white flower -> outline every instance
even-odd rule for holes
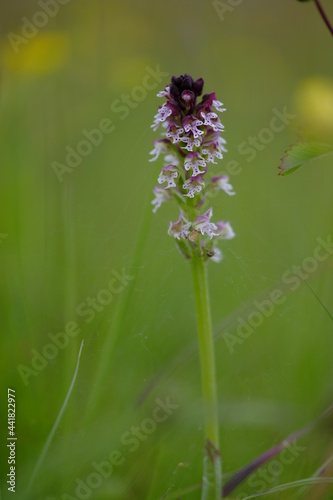
[[[184,131],[184,129],[173,124],[172,124],[168,126],[168,129],[166,135],[169,139],[172,139],[172,142],[175,143],[180,142],[178,141],[182,140],[182,135]]]
[[[182,239],[186,239],[190,233],[190,230],[191,224],[187,219],[182,211],[180,211],[180,215],[178,220],[174,222],[170,222],[168,233],[170,235],[179,240]]]
[[[180,162],[178,157],[175,153],[172,153],[165,155],[164,160],[167,164],[171,164],[170,163],[175,166],[179,166],[180,164]]]
[[[171,143],[166,139],[160,139],[158,140],[154,140],[154,148],[150,153],[150,155],[154,155],[154,157],[148,160],[151,161],[149,162],[156,161],[160,154],[165,153],[169,150]]]
[[[170,95],[170,85],[168,85],[164,90],[160,91],[157,95],[157,97],[164,97],[168,98],[172,97]]]
[[[218,236],[218,235],[217,231],[216,233],[217,227],[215,224],[210,222],[210,220],[213,214],[213,212],[212,208],[209,208],[204,214],[197,217],[193,223],[193,228],[196,230],[200,231],[202,235],[207,234],[210,238],[211,240],[214,236]]]
[[[184,196],[187,196],[191,198],[194,198],[195,194],[200,192],[205,186],[205,183],[202,177],[198,175],[199,176],[193,177],[189,178],[191,179],[186,180],[184,184],[183,185],[183,189],[188,190],[188,193]]]
[[[205,170],[201,171],[199,167],[206,167],[206,163],[203,157],[197,152],[193,152],[188,154],[185,158],[184,162],[185,170],[190,170],[191,168],[193,173],[192,176],[194,177],[205,173]]]
[[[158,183],[160,184],[164,184],[162,183],[167,182],[167,185],[165,189],[168,189],[172,187],[176,187],[175,181],[173,180],[179,176],[179,174],[177,169],[174,165],[170,164],[162,168],[161,172],[158,178]]]
[[[225,239],[229,240],[234,238],[235,234],[229,222],[220,221],[216,223],[217,233],[216,235],[221,239]]]
[[[216,247],[212,249],[213,255],[210,256],[210,260],[216,263],[218,263],[223,259],[223,255],[220,249]]]
[[[214,112],[210,112],[206,113],[202,110],[201,115],[204,119],[204,125],[207,125],[211,127],[216,132],[221,132],[224,128],[221,122],[220,121],[219,116]]]
[[[203,130],[198,129],[198,125],[199,126],[203,125],[203,122],[192,115],[188,116],[186,116],[183,120],[182,124],[186,133],[192,132],[192,134],[194,138],[198,138],[199,136],[204,134]]]
[[[158,186],[155,186],[153,190],[155,197],[151,202],[154,207],[152,212],[156,213],[156,212],[163,202],[168,200],[172,198],[169,192],[163,188]]]
[[[154,124],[150,127],[152,127],[154,131],[157,130],[158,126],[159,126],[160,122],[164,122],[172,113],[172,110],[168,102],[160,106],[158,112],[155,116]]]
[[[221,175],[223,176],[216,176],[211,179],[211,186],[215,189],[220,189],[224,191],[229,195],[233,195],[237,194],[233,191],[233,186],[229,183],[229,176],[225,175]]]
[[[226,108],[222,107],[225,106],[221,102],[217,100],[213,100],[212,104],[215,108],[217,111],[222,112],[226,111]]]
[[[181,148],[186,149],[189,151],[193,151],[193,147],[200,147],[201,141],[199,138],[194,138],[185,136],[181,138],[182,143],[183,142],[187,144]]]
[[[227,152],[226,147],[225,149],[224,145],[226,142],[224,138],[217,136],[217,137],[209,140],[205,142],[204,143],[202,147],[202,153],[203,155],[207,155],[207,162],[210,163],[210,162],[216,164],[215,158],[222,159],[223,157],[222,151],[223,152]]]

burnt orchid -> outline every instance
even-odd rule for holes
[[[235,236],[229,222],[221,221],[213,223],[213,209],[209,205],[210,195],[220,190],[231,196],[235,194],[227,175],[218,176],[211,172],[211,164],[216,164],[223,156],[226,141],[221,135],[224,129],[217,112],[225,112],[223,104],[217,100],[215,93],[205,94],[200,101],[198,99],[202,93],[204,82],[202,77],[195,81],[190,75],[186,74],[178,77],[172,77],[171,83],[157,95],[166,99],[165,103],[160,106],[152,127],[155,131],[161,126],[163,130],[161,138],[154,141],[154,148],[151,152],[152,157],[149,161],[157,161],[162,155],[164,163],[157,180],[159,185],[154,188],[153,210],[155,213],[164,201],[175,200],[180,210],[178,221],[170,222],[168,234],[174,237],[178,248],[185,257],[190,258],[196,255],[219,262],[223,256],[217,245],[218,240],[230,239]]]
[[[158,185],[154,187],[153,212],[156,212],[162,203],[172,200],[176,202],[179,208],[179,218],[169,223],[168,234],[173,237],[179,250],[192,264],[194,291],[197,317],[205,426],[205,441],[204,468],[202,486],[202,500],[222,498],[222,468],[219,441],[218,401],[217,397],[214,346],[205,261],[212,260],[218,263],[222,258],[222,253],[217,245],[218,241],[232,239],[235,235],[229,221],[214,221],[209,199],[220,190],[231,197],[235,193],[227,175],[215,174],[211,165],[222,159],[225,152],[225,140],[221,135],[224,129],[219,116],[225,109],[214,93],[206,94],[199,100],[202,93],[204,82],[201,77],[195,81],[190,75],[186,74],[178,77],[173,76],[170,84],[157,95],[167,100],[159,108],[152,126],[155,131],[161,126],[162,137],[154,141],[154,148],[151,152],[151,161],[157,161],[162,156],[164,164],[157,179]]]

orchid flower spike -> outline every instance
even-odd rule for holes
[[[175,238],[178,249],[188,259],[198,254],[206,260],[210,259],[218,263],[222,258],[222,251],[216,247],[218,240],[234,238],[235,234],[229,222],[222,221],[212,222],[213,210],[209,203],[210,195],[219,190],[231,196],[235,194],[227,175],[217,175],[211,172],[213,164],[222,159],[225,152],[225,140],[222,136],[224,129],[218,113],[226,111],[223,104],[217,100],[215,93],[206,94],[199,100],[205,83],[201,77],[195,81],[190,75],[185,74],[178,77],[173,76],[170,84],[162,91],[156,94],[166,100],[159,108],[152,127],[155,131],[161,126],[161,138],[154,141],[154,148],[151,152],[152,157],[149,161],[155,161],[163,157],[164,163],[158,178],[158,185],[153,190],[155,197],[152,202],[154,213],[166,201],[173,200],[179,205],[179,218],[174,222],[170,221],[168,234]]]

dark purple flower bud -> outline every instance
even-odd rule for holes
[[[171,81],[170,90],[170,94],[172,98],[177,104],[179,108],[179,111],[186,115],[187,114],[192,112],[196,104],[197,97],[201,95],[204,83],[203,79],[200,78],[194,82],[192,77],[187,74],[177,77],[173,76]]]
[[[203,86],[204,84],[204,80],[201,78],[200,78],[196,80],[193,85],[193,90],[197,97],[201,95],[202,93]]]

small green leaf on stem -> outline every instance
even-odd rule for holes
[[[313,142],[301,142],[292,145],[285,151],[285,155],[281,159],[281,163],[278,168],[280,169],[279,175],[283,176],[288,175],[293,172],[297,169],[304,163],[309,161],[323,156],[329,154],[333,154],[333,145],[324,144]]]

